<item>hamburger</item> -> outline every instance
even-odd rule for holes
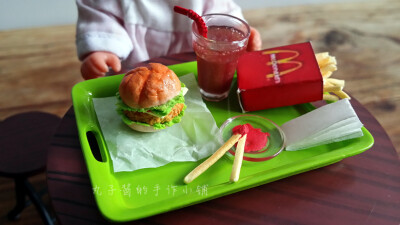
[[[150,132],[159,131],[180,122],[186,108],[184,94],[188,91],[185,86],[178,78],[174,72],[164,65],[157,63],[150,63],[145,67],[139,67],[132,70],[125,74],[119,86],[117,109],[118,112],[122,117],[123,122],[133,129],[142,132]]]

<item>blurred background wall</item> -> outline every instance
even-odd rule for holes
[[[76,22],[77,16],[76,6],[74,0],[0,0],[0,31],[5,30],[20,29],[38,27],[58,25],[73,24]],[[282,0],[278,1],[274,0],[235,0],[242,8],[243,10],[264,7],[275,7],[299,4],[317,4],[331,2],[349,2],[344,0]]]

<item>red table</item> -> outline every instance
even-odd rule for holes
[[[384,130],[377,121],[354,97],[351,102],[360,119],[376,140],[374,146],[362,154],[345,159],[335,164],[280,180],[203,203],[132,222],[126,224],[275,224],[322,224],[326,225],[349,224],[371,224],[378,225],[391,224],[396,225],[400,224],[400,162],[392,143]],[[102,216],[97,208],[78,137],[74,112],[72,107],[63,118],[60,126],[53,140],[48,155],[47,169],[49,194],[58,219],[63,225],[96,224],[110,224]],[[195,60],[195,55],[191,52],[150,60],[168,65]]]

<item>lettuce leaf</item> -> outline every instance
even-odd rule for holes
[[[145,112],[149,112],[149,111],[156,116],[161,117],[168,115],[171,111],[175,104],[180,103],[184,103],[184,98],[182,90],[185,86],[181,81],[181,89],[180,94],[179,94],[164,104],[157,106],[146,108],[132,108],[125,104],[122,100],[119,94],[119,92],[116,93],[117,99],[117,104],[116,102],[117,107],[117,111],[120,115],[124,111]]]
[[[152,125],[154,128],[155,129],[164,129],[173,125],[180,122],[186,108],[187,108],[186,104],[180,113],[180,114],[175,117],[170,121],[165,123],[157,123]],[[130,125],[135,123],[141,125],[150,127],[151,125],[149,124],[141,122],[135,121],[130,120],[126,115],[122,114],[121,115],[122,119],[125,124]]]

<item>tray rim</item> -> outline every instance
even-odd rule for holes
[[[116,222],[124,222],[139,219],[180,208],[206,201],[267,183],[311,170],[315,169],[335,163],[345,158],[359,154],[372,147],[374,141],[372,135],[364,126],[362,130],[364,134],[363,138],[369,141],[361,144],[361,148],[353,151],[341,151],[337,152],[333,151],[325,154],[322,160],[314,160],[310,158],[294,170],[290,167],[285,169],[282,176],[282,170],[278,172],[274,171],[267,176],[261,172],[253,175],[254,182],[249,185],[247,181],[237,184],[230,184],[232,188],[223,188],[223,191],[217,192],[211,196],[195,198],[188,204],[177,204],[160,206],[159,210],[143,212],[138,215],[127,215],[130,211],[126,209],[116,207],[112,208],[105,206],[109,198],[101,197],[95,194],[95,199],[101,213],[106,219]],[[92,187],[97,184],[98,178],[94,174],[94,170],[108,171],[104,168],[109,166],[107,161],[100,163],[93,158],[86,135],[87,132],[94,132],[99,146],[103,146],[103,151],[100,151],[103,159],[107,158],[104,154],[105,142],[95,114],[91,113],[87,115],[80,113],[80,107],[87,108],[93,107],[91,100],[94,95],[86,96],[91,99],[81,103],[77,96],[83,93],[89,93],[86,87],[99,82],[106,82],[110,85],[118,85],[123,76],[122,74],[109,77],[105,77],[81,82],[75,85],[72,89],[72,98],[80,142]],[[177,73],[178,76],[190,73],[196,74],[196,61],[168,66]],[[316,108],[309,103],[302,104],[308,110]],[[117,210],[121,210],[125,212],[125,216],[115,216],[115,214],[122,214],[122,212]],[[85,126],[81,126],[85,121],[89,121]],[[94,167],[93,164],[98,164],[100,167]],[[91,121],[94,117],[96,122]],[[99,87],[96,87],[97,92]]]

